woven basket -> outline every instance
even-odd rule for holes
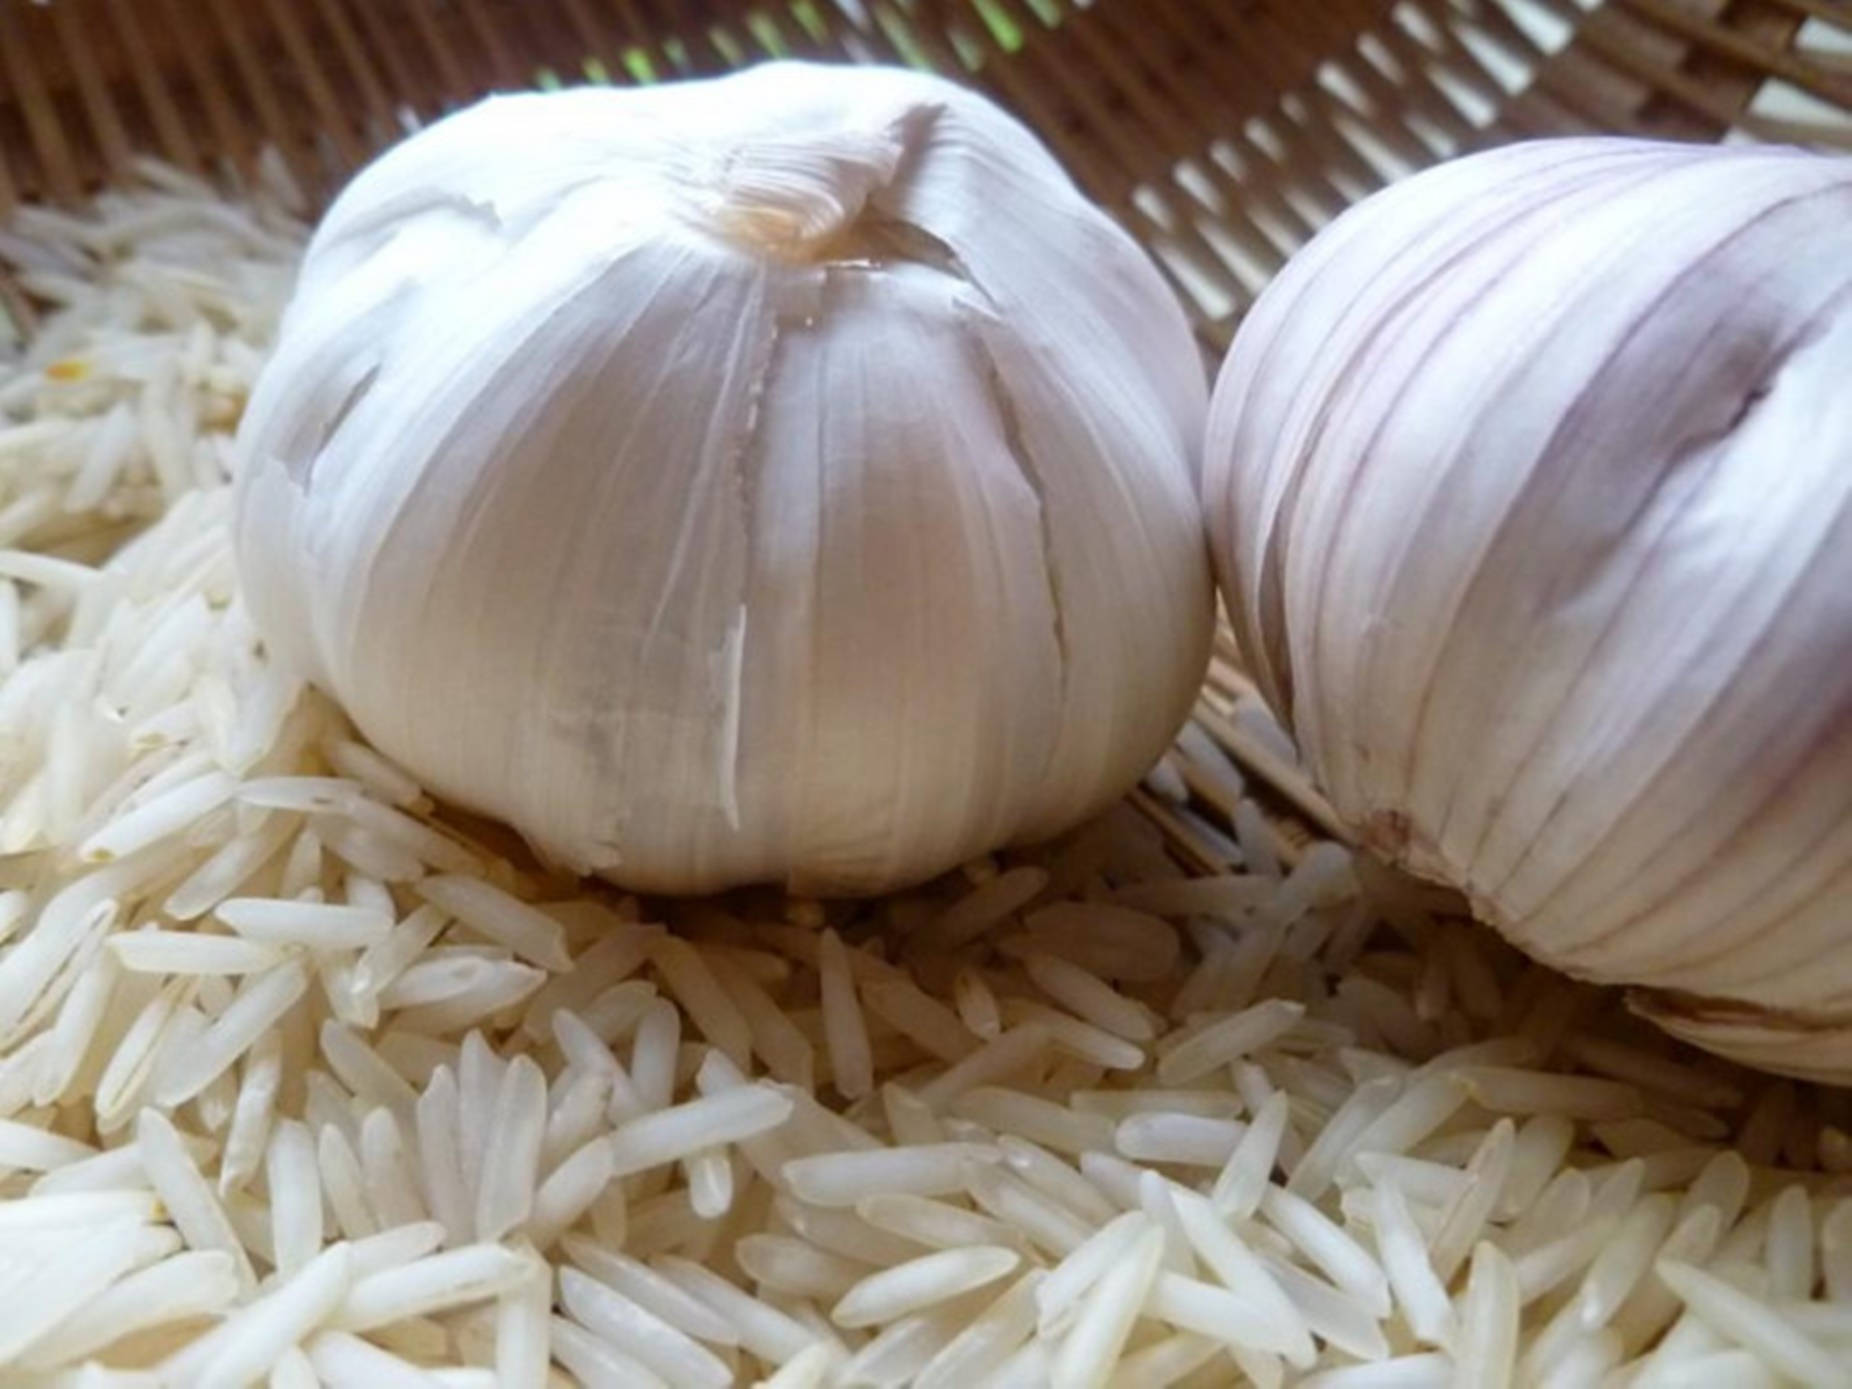
[[[1606,131],[1706,140],[1749,138],[1852,146],[1852,5],[1842,0],[1141,0],[315,0],[0,0],[0,215],[19,199],[71,200],[121,174],[135,152],[154,153],[190,171],[249,166],[264,146],[275,146],[311,197],[327,197],[356,166],[414,125],[491,90],[594,80],[633,82],[720,71],[775,55],[914,64],[969,80],[1035,126],[1087,189],[1156,253],[1215,348],[1281,260],[1335,211],[1400,173],[1465,149],[1533,136]]]
[[[312,201],[326,200],[363,161],[419,124],[492,90],[593,81],[632,83],[711,73],[776,56],[902,63],[938,70],[976,85],[1036,127],[1083,185],[1149,247],[1183,298],[1210,350],[1224,348],[1241,313],[1285,257],[1344,206],[1405,172],[1463,151],[1526,137],[1605,131],[1701,140],[1763,139],[1852,148],[1852,3],[1842,0],[1072,0],[225,0],[0,0],[0,216],[21,199],[69,202],[125,173],[136,154],[154,154],[192,172],[247,174],[265,149],[275,150]],[[1224,632],[1197,720],[1268,788],[1287,858],[1314,832],[1343,837],[1315,789],[1243,712],[1256,697]],[[1159,799],[1137,792],[1138,803],[1199,872],[1227,867],[1215,847]],[[1193,797],[1225,818],[1234,809],[1217,783],[1180,762]],[[0,301],[29,332],[34,307],[0,269]]]

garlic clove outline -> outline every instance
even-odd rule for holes
[[[237,526],[241,573],[254,618],[278,654],[338,697],[368,738],[450,800],[510,821],[552,860],[654,891],[698,891],[770,879],[804,892],[870,891],[919,880],[999,844],[1044,838],[1098,811],[1132,785],[1186,717],[1207,662],[1213,600],[1195,481],[1207,384],[1183,313],[1135,244],[1077,192],[1035,137],[978,96],[920,73],[771,64],[710,82],[498,98],[437,123],[363,170],[318,227],[273,360],[246,411]]]
[[[1206,514],[1239,640],[1340,818],[1386,858],[1464,891],[1478,914],[1538,958],[1586,978],[1651,986],[1775,1018],[1852,1019],[1852,607],[1852,390],[1852,164],[1799,151],[1574,139],[1513,146],[1409,179],[1339,218],[1267,291],[1243,325],[1214,393],[1205,462]]]

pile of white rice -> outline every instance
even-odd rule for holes
[[[1336,1388],[1852,1385],[1852,1124],[1846,1100],[1681,1052],[1627,1017],[1618,1000],[1536,968],[1415,892],[1376,885],[1334,844],[1292,852],[1275,837],[1218,745],[1194,729],[1149,783],[1149,799],[1227,871],[1188,878],[1146,818],[1124,809],[1074,838],[878,904],[819,904],[754,894],[669,907],[542,875],[499,834],[445,815],[327,704],[266,663],[238,601],[225,536],[228,437],[271,332],[303,233],[272,190],[236,206],[153,168],[142,191],[107,196],[82,218],[29,209],[0,238],[32,296],[58,306],[0,375],[0,1386],[674,1386],[1316,1386]]]

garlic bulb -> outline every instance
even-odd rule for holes
[[[811,892],[872,890],[923,878],[1001,843],[1045,837],[1097,811],[1132,785],[1185,718],[1206,666],[1213,596],[1195,477],[1207,382],[1183,312],[1136,245],[1080,194],[1026,129],[968,90],[908,71],[773,64],[713,82],[495,98],[417,133],[359,175],[322,222],[241,433],[237,552],[253,618],[281,656],[337,697],[369,739],[447,798],[513,823],[550,859],[649,891],[693,891],[771,879]]]
[[[1203,483],[1216,561],[1241,645],[1339,816],[1387,858],[1465,891],[1477,914],[1533,955],[1583,977],[1651,986],[1636,1004],[1679,1034],[1752,1063],[1804,1075],[1852,1077],[1852,164],[1792,150],[1579,140],[1525,144],[1461,160],[1388,189],[1332,224],[1272,284],[1241,328],[1213,396]]]

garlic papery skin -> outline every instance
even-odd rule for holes
[[[335,695],[371,742],[453,802],[507,820],[552,861],[644,890],[681,893],[773,880],[805,892],[863,892],[923,879],[1000,844],[1045,838],[1109,805],[1156,759],[1189,710],[1207,665],[1213,590],[1196,486],[1207,381],[1185,316],[1153,266],[1020,125],[974,93],[913,72],[774,64],[710,82],[497,98],[435,124],[356,177],[323,220],[241,433],[236,552],[253,619],[282,658]]]
[[[1337,814],[1367,846],[1418,874],[1463,889],[1477,914],[1533,955],[1581,977],[1648,986],[1638,1004],[1684,1036],[1775,1070],[1852,1077],[1852,164],[1793,150],[1576,140],[1524,144],[1465,159],[1391,187],[1334,222],[1270,286],[1241,327],[1213,394],[1204,465],[1205,507],[1219,574],[1241,647]]]

